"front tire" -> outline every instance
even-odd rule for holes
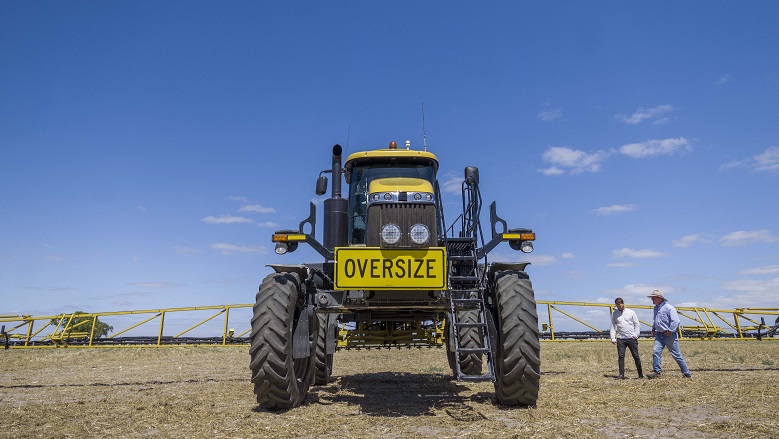
[[[314,384],[321,385],[327,384],[332,373],[333,354],[326,354],[326,342],[328,335],[328,314],[317,314],[318,327],[315,351],[315,377]],[[333,329],[335,332],[336,328],[334,325]]]
[[[298,305],[302,286],[299,275],[295,273],[272,273],[264,279],[256,296],[256,300],[253,310],[250,352],[251,359],[250,366],[257,401],[261,407],[268,409],[286,409],[298,406],[302,403],[313,380],[314,361],[315,355],[297,359],[293,358],[293,344],[295,327],[301,314],[306,318],[306,308]]]
[[[527,274],[523,271],[508,270],[497,273],[493,285],[497,308],[498,338],[495,387],[497,399],[500,404],[511,406],[535,406],[538,397],[540,378],[540,347],[537,312],[533,289]]]

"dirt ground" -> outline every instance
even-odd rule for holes
[[[549,438],[778,438],[779,343],[775,341],[686,341],[681,344],[694,378],[683,379],[669,354],[663,355],[664,377],[653,380],[616,380],[616,349],[608,342],[543,343],[541,390],[536,408],[509,408],[496,405],[493,384],[451,381],[444,349],[361,350],[339,351],[335,357],[333,379],[328,385],[313,387],[303,406],[289,411],[271,412],[258,408],[249,382],[248,347],[213,347],[65,349],[13,349],[0,352],[0,438],[128,437],[297,438],[530,437]],[[651,340],[641,341],[640,348],[645,370],[651,370]],[[632,361],[628,354],[628,375],[636,376]]]

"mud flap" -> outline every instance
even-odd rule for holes
[[[293,336],[293,358],[295,359],[308,358],[311,354],[310,320],[314,313],[313,305],[309,305],[306,309],[301,311],[298,317]]]
[[[336,335],[337,314],[328,314],[327,323],[327,328],[325,344],[325,354],[334,354],[336,350],[337,344]]]

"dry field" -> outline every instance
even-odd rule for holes
[[[581,438],[779,438],[779,343],[775,341],[684,341],[681,347],[694,375],[692,380],[682,379],[670,355],[664,354],[665,377],[654,380],[616,380],[616,349],[609,343],[546,343],[542,345],[542,388],[536,409],[505,408],[495,404],[492,383],[463,383],[450,380],[444,349],[338,351],[335,357],[333,382],[313,388],[302,408],[273,413],[257,408],[249,379],[247,347],[146,349],[138,348],[8,350],[0,352],[0,438],[121,437],[153,437],[263,438],[286,437],[323,438],[498,437]],[[640,341],[645,370],[651,370],[651,341]],[[628,372],[636,376],[628,353]]]

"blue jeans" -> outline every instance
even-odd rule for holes
[[[678,333],[676,332],[669,336],[658,332],[655,337],[653,352],[653,368],[655,372],[660,373],[662,370],[661,363],[661,359],[663,348],[668,348],[671,355],[677,363],[680,368],[683,375],[690,376],[690,371],[679,348]]]

